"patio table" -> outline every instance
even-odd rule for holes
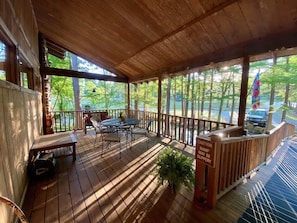
[[[101,121],[101,124],[105,126],[114,127],[123,128],[121,127],[130,126],[128,127],[133,126],[138,124],[141,122],[137,119],[131,118],[127,118],[126,117],[125,122],[118,121],[120,120],[116,118],[112,118],[114,119],[107,119],[103,121]]]

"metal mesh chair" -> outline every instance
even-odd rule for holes
[[[99,135],[101,140],[101,146],[102,150],[101,152],[101,156],[103,156],[104,144],[104,142],[108,142],[107,146],[110,147],[111,143],[116,143],[118,142],[120,146],[120,158],[121,156],[121,135],[118,130],[118,129],[104,126],[94,119],[91,118],[91,121],[95,129],[96,137],[95,135],[94,147],[94,149],[97,141],[97,135]]]
[[[121,156],[121,134],[117,131],[118,132],[114,132],[104,133],[102,135],[102,151],[101,156],[103,156],[104,142],[107,142],[108,148],[110,147],[111,143],[119,143],[120,151],[120,158]]]
[[[149,129],[152,124],[153,120],[149,120],[149,122],[148,122],[146,127],[145,128],[135,127],[131,129],[131,133],[133,141],[135,141],[135,136],[138,135],[146,137],[146,144],[148,149],[148,144],[149,136],[148,138]]]

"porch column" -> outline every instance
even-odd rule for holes
[[[157,123],[158,121],[157,126],[157,136],[160,137],[161,133],[160,135],[161,123],[161,105],[162,89],[162,81],[160,77],[158,79],[158,115],[157,119],[158,117]]]
[[[134,107],[133,109],[135,114],[134,115],[135,118],[139,119],[139,103],[137,97],[136,97],[134,101]],[[134,84],[134,94],[137,95],[138,89],[138,84]]]
[[[42,80],[41,78],[42,84],[42,89],[43,119],[43,130],[44,134],[51,134],[54,132],[53,129],[52,117],[53,119],[51,108],[51,95],[50,80],[48,76],[43,73],[40,73]],[[43,35],[39,33],[39,58],[41,66],[42,67],[48,66],[50,64],[49,63],[47,59],[47,48],[45,39]]]
[[[130,85],[131,84],[127,83],[127,109],[126,107],[127,111],[127,117],[131,117],[130,110]]]
[[[245,114],[246,110],[247,91],[248,87],[249,66],[249,58],[250,57],[246,56],[243,58],[242,71],[242,76],[241,85],[240,98],[239,109],[238,122],[238,126],[240,126],[244,127]]]

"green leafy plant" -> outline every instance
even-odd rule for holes
[[[89,111],[91,109],[90,105],[85,105],[84,107],[86,111]]]
[[[181,152],[174,150],[170,147],[166,147],[165,149],[160,152],[157,158],[157,166],[156,173],[158,177],[159,182],[163,185],[164,182],[167,182],[172,192],[176,192],[180,190],[181,186],[183,185],[189,190],[193,188],[195,181],[195,171],[193,165],[193,158],[189,157],[185,155]]]

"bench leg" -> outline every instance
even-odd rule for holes
[[[73,154],[72,153],[73,156],[73,161],[77,160],[76,159],[76,146],[74,142],[73,147],[73,152],[72,150]]]

